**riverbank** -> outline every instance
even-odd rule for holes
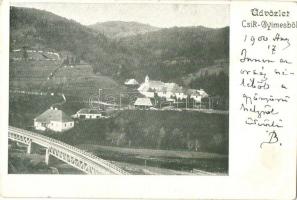
[[[85,150],[97,155],[97,156],[115,163],[125,170],[133,174],[145,174],[168,175],[228,175],[228,156],[214,153],[186,151],[166,150],[143,149],[127,148],[86,144],[82,144],[77,146],[77,147]]]

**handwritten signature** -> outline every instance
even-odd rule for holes
[[[270,132],[267,131],[268,133],[269,138],[268,141],[265,141],[260,144],[260,147],[261,149],[264,144],[274,144],[279,142],[279,139],[277,134],[275,130],[274,130]],[[282,145],[281,143],[278,144]]]

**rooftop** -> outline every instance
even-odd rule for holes
[[[153,106],[151,102],[150,98],[137,98],[137,99],[134,104],[136,106]]]
[[[145,82],[142,83],[138,89],[138,91],[143,92],[153,92],[174,93],[172,94],[183,93],[188,95],[192,95],[206,97],[209,95],[202,89],[187,89],[173,82],[165,83],[161,81],[149,80],[149,78],[150,77],[146,76]]]
[[[56,109],[52,108],[51,108],[47,110],[40,115],[35,118],[34,120],[36,120],[38,122],[49,123],[51,121],[68,122],[72,122],[73,120],[72,118],[67,115],[61,110]]]
[[[125,81],[125,84],[128,85],[137,85],[140,84],[136,81],[138,80],[133,79],[129,79]]]
[[[78,111],[76,112],[79,114],[101,114],[100,110],[97,109],[83,108]]]

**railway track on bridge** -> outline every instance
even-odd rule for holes
[[[46,148],[46,155],[45,155],[47,162],[50,154],[51,155],[82,171],[88,174],[92,174],[97,175],[95,174],[113,175],[111,174],[120,175],[128,175],[129,173],[109,162],[90,153],[70,145],[60,141],[40,134],[10,126],[9,125],[8,132],[9,139],[29,145],[28,148],[31,148],[31,143],[35,143]]]

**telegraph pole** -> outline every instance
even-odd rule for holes
[[[103,89],[99,88],[99,103],[100,101],[100,91]]]
[[[121,92],[120,95],[120,103],[119,106],[120,104],[119,108],[121,111]]]
[[[99,103],[98,101],[99,105],[99,111],[100,109],[100,97],[101,93],[99,92],[103,89],[100,88],[98,89],[99,93],[99,98],[98,99]]]
[[[49,159],[50,153],[49,155],[49,150],[50,149],[46,148],[45,161],[46,165],[50,164],[49,163]]]

